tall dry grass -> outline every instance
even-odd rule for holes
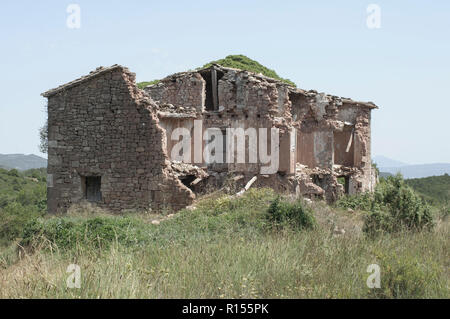
[[[146,240],[130,245],[116,238],[110,245],[95,245],[81,241],[68,247],[58,247],[52,240],[39,238],[32,250],[14,248],[17,243],[3,249],[0,255],[0,298],[7,298],[449,298],[449,229],[446,221],[433,231],[406,232],[369,238],[360,232],[361,218],[354,212],[334,210],[323,204],[313,204],[318,225],[315,229],[298,231],[289,227],[271,229],[265,224],[264,213],[274,195],[266,191],[252,191],[239,201],[225,197],[214,198],[198,204],[197,210],[184,212],[155,226],[144,217],[133,217],[140,221]],[[374,262],[381,266],[381,289],[368,289],[366,267]],[[66,271],[68,264],[78,264],[81,269],[81,289],[67,289],[66,280],[69,275]],[[349,229],[345,234],[335,234],[335,225]],[[93,217],[72,217],[72,221],[80,223],[84,219]]]

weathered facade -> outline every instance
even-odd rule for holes
[[[244,184],[257,175],[256,185],[267,186],[309,197],[316,196],[332,201],[344,192],[353,193],[373,190],[376,177],[371,164],[370,147],[370,113],[376,106],[372,103],[357,102],[349,99],[298,89],[279,81],[249,72],[214,65],[205,69],[175,74],[162,79],[159,83],[140,90],[135,86],[135,75],[122,66],[116,65],[108,68],[99,68],[86,76],[44,93],[48,100],[49,149],[48,154],[48,212],[66,211],[71,205],[84,201],[96,202],[99,206],[115,211],[125,210],[178,209],[190,204],[198,193],[205,191],[209,186],[220,187],[230,178],[237,183]],[[256,137],[247,136],[244,144],[247,154],[244,162],[208,162],[202,154],[208,142],[203,135],[210,128],[219,129],[230,140],[228,128],[256,129]],[[265,174],[263,169],[267,164],[258,160],[249,160],[251,147],[272,149],[271,142],[262,146],[259,128],[279,128],[279,165],[273,174]],[[187,157],[190,164],[173,161],[171,155],[178,142],[172,138],[175,130],[181,128],[186,129],[192,135],[192,146]]]

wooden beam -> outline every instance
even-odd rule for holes
[[[217,72],[215,68],[213,67],[211,70],[212,89],[213,104],[213,108],[215,111],[218,110],[218,89],[217,84],[218,86],[217,79]]]

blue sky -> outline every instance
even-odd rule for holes
[[[374,101],[381,108],[374,111],[372,119],[372,155],[383,155],[408,163],[450,162],[450,101],[447,95],[450,85],[450,1],[341,1],[219,1],[73,1],[2,1],[0,5],[0,58],[3,73],[0,79],[0,153],[32,153],[40,155],[37,146],[39,142],[38,130],[45,122],[45,100],[40,93],[81,76],[101,65],[123,64],[137,74],[137,81],[157,79],[169,74],[197,67],[230,54],[244,54],[277,71],[280,76],[293,80],[300,87],[365,101]],[[73,2],[81,7],[81,29],[70,29],[66,26],[67,6]],[[366,8],[371,3],[378,4],[381,9],[381,29],[369,29],[366,24],[367,15]]]

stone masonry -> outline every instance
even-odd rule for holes
[[[166,153],[164,132],[155,113],[156,104],[135,86],[135,75],[123,67],[116,65],[109,68],[100,68],[84,77],[43,94],[48,100],[48,137],[49,141],[48,158],[48,209],[50,213],[66,211],[71,205],[84,200],[86,196],[86,179],[90,177],[101,177],[101,199],[97,205],[115,211],[128,210],[167,209],[181,209],[192,202],[194,194],[175,177]]]
[[[222,187],[230,176],[243,185],[253,177],[258,175],[256,185],[273,187],[278,190],[296,193],[300,196],[326,198],[330,203],[344,193],[351,194],[373,190],[377,176],[371,164],[370,145],[370,113],[377,105],[296,88],[262,75],[215,65],[204,69],[174,74],[140,91],[135,84],[135,75],[119,64],[106,68],[99,68],[88,75],[42,94],[48,98],[48,208],[50,213],[64,212],[73,205],[88,201],[112,211],[135,210],[177,210],[191,204],[196,196],[209,186]],[[189,163],[172,162],[170,155],[176,142],[170,137],[176,128],[185,128],[194,133],[194,121],[201,122],[202,133],[207,129],[277,127],[280,132],[279,146],[280,150],[279,167],[276,174],[260,174],[261,163],[205,163],[204,159],[191,154]],[[203,151],[206,142],[201,139]],[[250,142],[244,145],[248,152]]]
[[[370,145],[370,120],[371,110],[378,107],[371,102],[359,102],[346,98],[295,88],[285,83],[262,75],[240,70],[214,65],[205,69],[174,74],[163,79],[157,84],[148,86],[144,89],[159,106],[158,115],[169,137],[175,128],[182,127],[192,130],[194,120],[201,120],[203,130],[214,127],[224,128],[275,127],[280,128],[280,165],[278,173],[273,176],[261,175],[256,184],[260,186],[268,186],[310,197],[322,197],[332,202],[344,193],[354,194],[359,192],[372,191],[376,183],[376,173],[371,164]],[[211,178],[222,180],[224,175],[235,174],[244,174],[243,183],[259,173],[260,164],[244,163],[226,163],[206,166]],[[168,153],[175,142],[168,140]],[[206,167],[204,162],[194,162],[199,166]]]

